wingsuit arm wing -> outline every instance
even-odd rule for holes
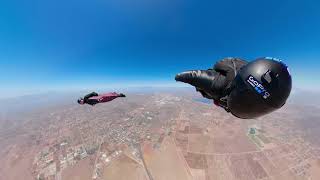
[[[176,75],[175,80],[187,83],[195,87],[197,91],[199,91],[205,98],[214,99],[220,101],[220,98],[224,97],[227,93],[226,89],[228,89],[236,75],[237,71],[245,64],[248,62],[237,58],[225,58],[214,65],[213,69],[203,70],[195,70],[183,72]]]
[[[84,99],[88,99],[95,96],[98,96],[98,93],[94,92],[90,93],[85,96],[84,95]]]
[[[221,88],[225,87],[224,86],[225,81],[225,77],[220,74],[214,70],[210,69],[208,70],[193,70],[180,73],[176,75],[175,80],[190,84],[191,85],[195,87],[197,91],[199,91],[203,96],[204,97],[210,99],[219,99],[220,97]]]

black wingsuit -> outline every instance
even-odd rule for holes
[[[226,103],[226,98],[231,91],[232,87],[232,82],[240,68],[247,64],[247,62],[241,59],[237,58],[224,58],[216,63],[212,69],[204,70],[193,70],[180,73],[176,75],[175,80],[187,83],[193,86],[195,86],[196,90],[200,92],[202,96],[209,99],[213,99],[215,104],[220,106],[224,108],[228,111]]]

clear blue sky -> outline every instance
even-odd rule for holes
[[[293,75],[293,82],[295,87],[311,89],[320,87],[320,2],[305,0],[298,1],[292,0],[253,0],[249,1],[245,0],[204,1],[192,0],[70,0],[6,0],[0,2],[0,73],[1,91],[14,93],[59,88],[88,88],[101,85],[132,84],[174,84],[174,75],[178,72],[188,69],[208,68],[218,59],[229,56],[241,57],[248,60],[263,56],[269,56],[281,58],[290,68]]]

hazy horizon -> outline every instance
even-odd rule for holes
[[[214,0],[92,0],[88,1],[62,0],[12,0],[0,2],[0,176],[0,180],[107,180],[174,180],[251,180],[272,179],[276,180],[311,179],[320,179],[320,70],[320,1],[308,0],[301,1],[275,0],[262,1],[252,0],[239,1],[235,0],[218,1]],[[279,108],[284,93],[266,91],[261,84],[254,83],[256,91],[267,99],[269,94],[279,96],[280,102],[272,98],[261,101],[254,97],[247,102],[236,104],[246,96],[236,98],[223,109],[215,104],[225,105],[224,101],[216,102],[205,98],[191,85],[175,81],[176,74],[184,71],[211,69],[215,63],[227,57],[239,58],[251,62],[262,57],[272,57],[281,60],[287,67],[292,79],[292,91],[285,104]],[[125,93],[126,95],[95,97],[80,105],[77,100],[93,91],[98,93],[111,92]],[[242,119],[237,117],[247,117],[268,113],[253,119]],[[201,84],[208,85],[202,79]],[[269,75],[264,79],[269,82]]]
[[[44,94],[51,93],[73,93],[77,92],[88,93],[93,91],[100,92],[111,92],[124,90],[128,92],[132,90],[142,89],[147,88],[170,88],[177,89],[181,88],[194,89],[194,87],[187,84],[180,83],[176,82],[177,83],[159,84],[154,85],[148,84],[133,84],[126,86],[117,85],[113,86],[97,85],[96,86],[78,87],[66,88],[68,87],[62,88],[56,88],[40,89],[28,91],[22,93],[21,91],[17,90],[5,92],[0,94],[0,99],[7,99],[20,97],[25,96]],[[293,87],[290,96],[294,95],[297,92],[307,92],[311,93],[320,94],[320,90],[316,89],[300,88]]]

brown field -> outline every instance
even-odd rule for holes
[[[102,175],[102,179],[109,180],[127,180],[129,176],[131,180],[147,180],[146,174],[142,166],[127,156],[126,155],[122,155],[116,159],[109,165],[105,167],[104,168]]]
[[[238,124],[241,122],[228,122],[228,124],[223,122],[222,127],[214,127],[208,132],[209,136],[213,137],[213,148],[211,151],[215,153],[238,153],[243,152],[256,151],[257,149],[255,145],[250,141],[246,135],[246,131],[244,127],[243,128],[241,124]]]
[[[261,155],[258,161],[268,174],[271,176],[278,174],[280,171],[281,170],[277,169],[273,163],[273,162],[270,161],[265,155]]]
[[[190,127],[191,126],[187,125],[187,123],[180,123],[180,125],[178,129],[179,132],[181,133],[188,134],[190,129]]]
[[[253,160],[257,160],[257,161],[261,159],[263,159],[264,154],[262,153],[264,152],[254,152],[249,154],[251,155]]]
[[[32,180],[34,179],[32,175],[32,169],[33,157],[35,156],[35,152],[30,151],[28,151],[33,149],[26,150],[26,148],[22,148],[15,145],[8,148],[8,151],[2,154],[1,153],[0,164],[0,179],[7,180],[18,180],[16,179]]]
[[[291,167],[296,165],[297,163],[297,159],[296,161],[297,155],[295,152],[294,154],[286,155],[286,156],[282,158],[282,160],[287,161],[288,166]]]
[[[233,137],[228,136],[224,137],[215,137],[213,143],[213,151],[216,153],[236,153],[247,152],[256,151],[257,149],[255,145],[248,139],[248,137],[242,134],[237,135],[239,136]]]
[[[275,176],[273,176],[273,179],[276,180],[305,180],[304,178],[300,177],[293,176],[295,175],[290,171],[285,171]]]
[[[230,139],[229,143],[233,153],[245,152],[256,151],[257,149],[257,148],[254,143],[250,141],[248,137],[242,131],[241,135],[239,131],[239,135],[236,136],[231,139]]]
[[[252,172],[246,156],[238,156],[237,155],[229,157],[228,165],[232,173],[237,179],[242,180],[255,179],[255,178]]]
[[[245,154],[246,160],[247,162],[249,167],[250,167],[252,173],[256,179],[259,179],[264,178],[268,176],[267,173],[256,159],[255,161],[254,158],[251,154],[247,154],[246,156]]]
[[[278,156],[275,151],[275,149],[267,149],[269,150],[265,150],[263,153],[270,159],[276,159]]]
[[[193,180],[206,180],[205,170],[199,169],[190,169],[191,173],[193,177]]]
[[[311,165],[311,167],[308,171],[312,178],[313,177],[320,177],[320,160],[318,159],[319,160],[315,160],[310,163]]]
[[[295,148],[290,148],[290,146],[288,145],[282,145],[279,147],[274,149],[273,152],[279,157],[280,157],[289,153],[293,151]]]
[[[263,143],[266,144],[270,143],[270,141],[266,136],[262,134],[258,134],[257,137],[261,140],[262,140]]]
[[[213,143],[213,147],[212,152],[215,153],[219,153],[223,154],[225,153],[229,153],[233,151],[229,145],[229,141],[228,143],[225,138],[223,138],[215,137]]]
[[[153,179],[158,180],[181,180],[179,179],[187,180],[191,180],[192,178],[191,174],[188,170],[187,164],[186,163],[183,159],[182,155],[177,152],[173,139],[169,137],[165,137],[160,149],[152,150],[151,152],[145,153],[144,154],[145,161],[149,170],[150,171],[153,178]]]
[[[176,133],[175,138],[175,142],[178,147],[182,150],[186,150],[188,147],[188,136],[184,134],[178,133]]]
[[[230,170],[227,163],[227,156],[207,156],[207,159],[208,167],[206,170],[206,180],[234,180],[236,179]]]
[[[94,159],[92,158],[87,158],[85,159],[78,162],[78,163],[63,170],[61,176],[62,176],[62,180],[87,180],[92,178],[93,172],[93,167]]]
[[[286,158],[279,158],[275,159],[271,159],[271,160],[274,164],[276,168],[280,171],[283,171],[289,168],[290,166],[288,165],[290,165],[288,161],[287,162]]]
[[[188,135],[189,139],[189,142],[188,151],[196,153],[213,153],[214,147],[213,145],[214,141],[210,136],[199,134],[190,134]]]
[[[206,169],[207,167],[207,165],[206,156],[202,154],[190,153],[189,152],[184,156],[187,162],[189,167],[195,169]]]
[[[189,134],[201,134],[202,132],[202,128],[199,127],[195,125],[191,125],[189,129]]]

